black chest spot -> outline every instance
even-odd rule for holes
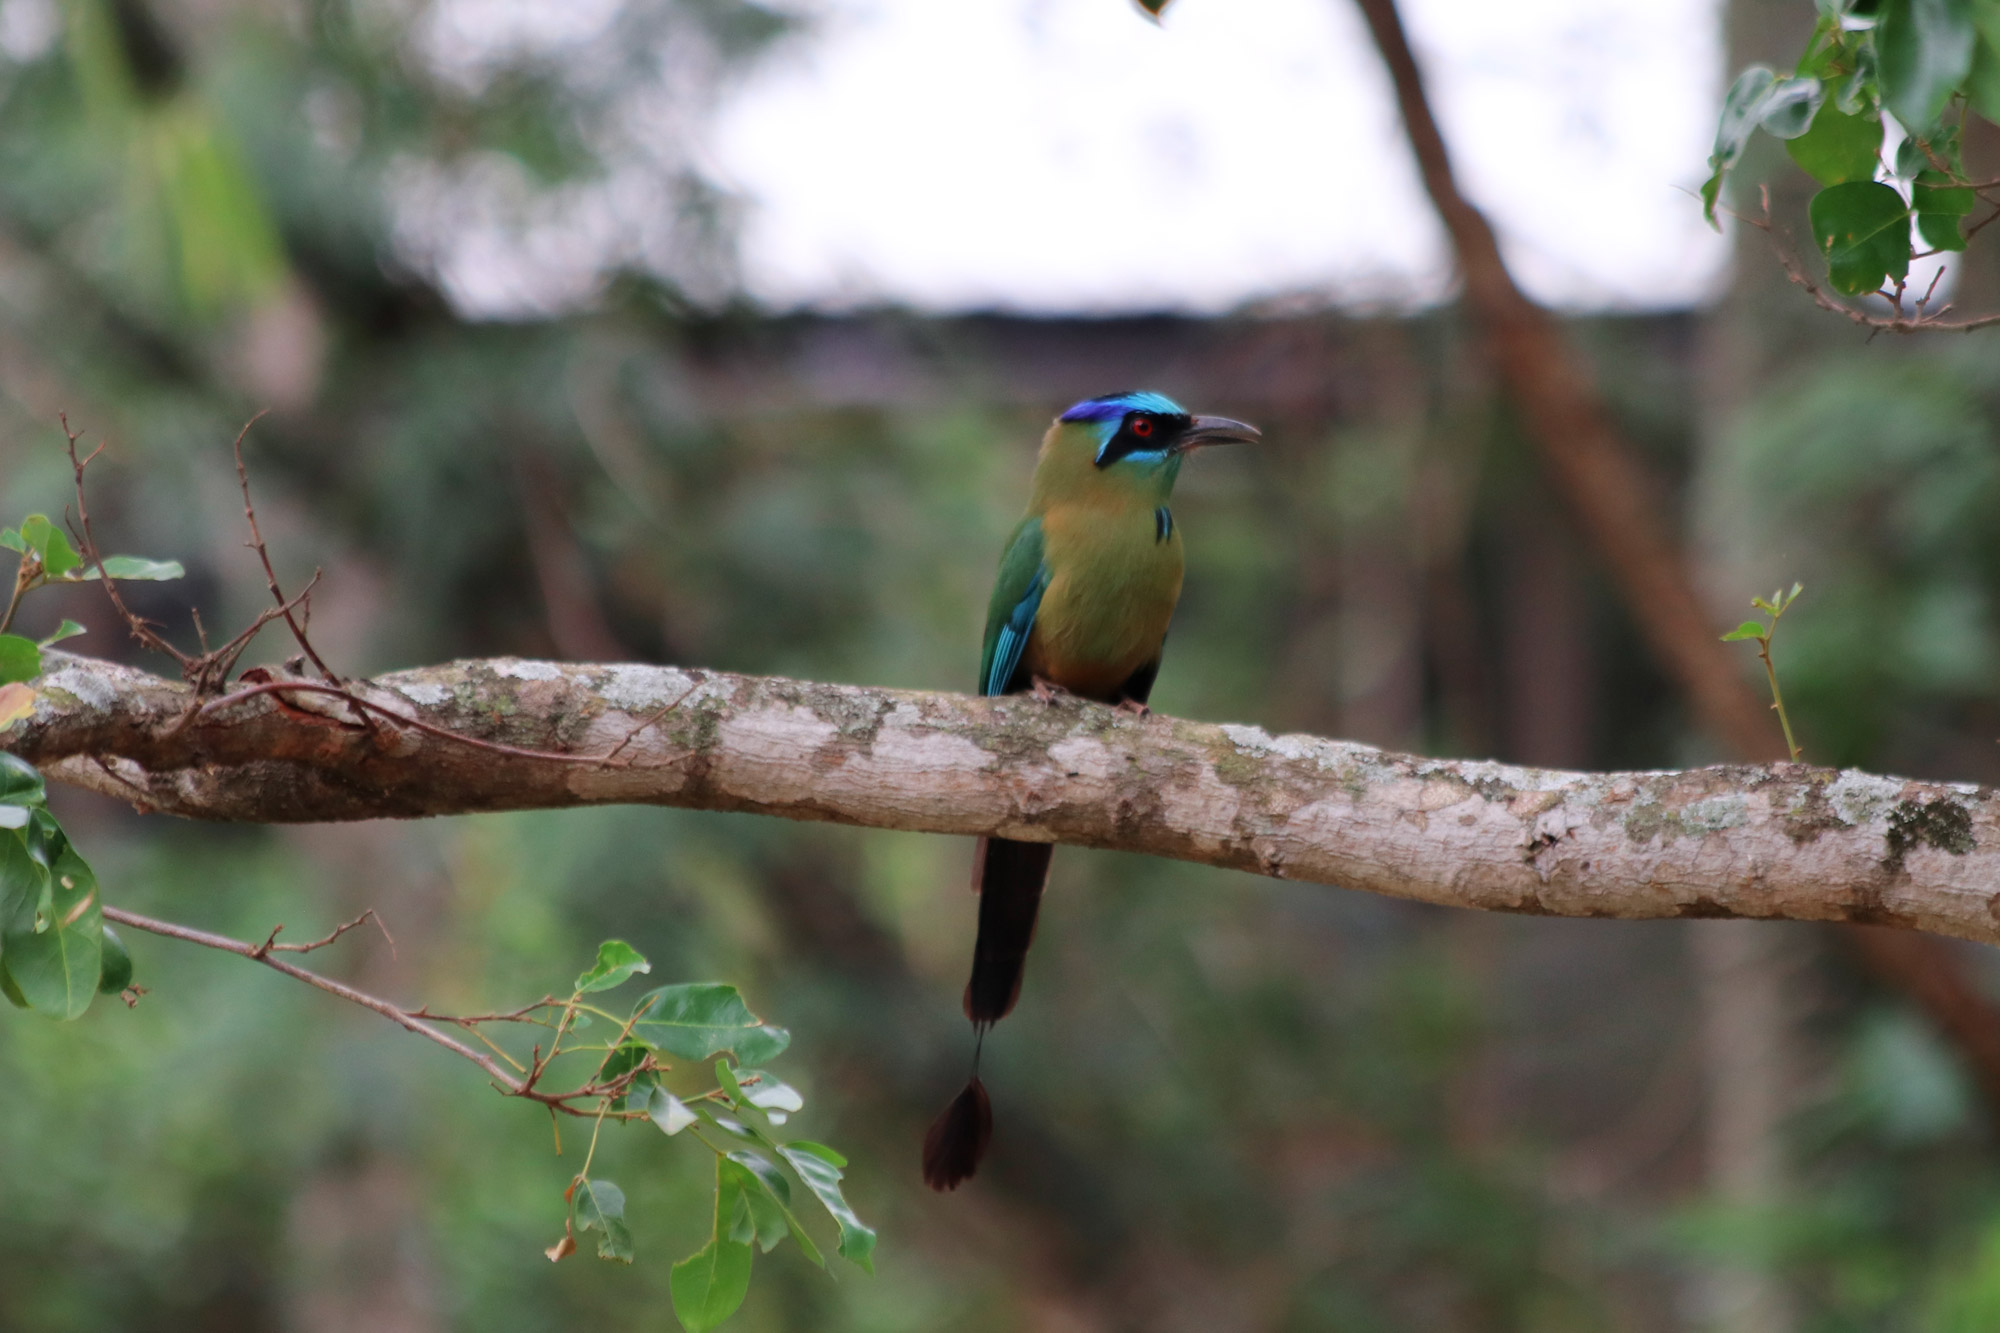
[[[1173,531],[1174,521],[1168,506],[1162,505],[1156,508],[1154,512],[1156,531],[1156,543],[1163,542],[1169,538]]]

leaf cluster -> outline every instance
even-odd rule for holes
[[[1967,114],[2000,122],[2000,0],[1820,0],[1818,22],[1794,71],[1787,76],[1759,64],[1741,72],[1724,100],[1710,162],[1711,174],[1701,190],[1706,215],[1713,224],[1723,183],[1758,130],[1785,142],[1789,156],[1822,185],[1808,205],[1809,224],[1834,289],[1851,297],[1879,292],[1899,302],[1912,259],[1966,248],[1968,218],[1992,184],[1967,179],[1960,147]]]
[[[597,1132],[607,1118],[648,1121],[669,1137],[688,1136],[715,1154],[714,1222],[706,1245],[672,1267],[670,1287],[676,1315],[689,1333],[712,1329],[733,1314],[747,1295],[756,1249],[768,1253],[789,1236],[809,1261],[824,1269],[825,1256],[794,1210],[794,1182],[822,1207],[838,1228],[837,1254],[872,1274],[876,1233],[855,1214],[840,1187],[847,1159],[824,1143],[780,1137],[777,1130],[805,1105],[798,1091],[763,1068],[787,1049],[791,1034],[755,1016],[734,986],[710,982],[672,984],[644,993],[622,1019],[588,999],[651,970],[648,961],[623,940],[602,943],[595,963],[579,976],[567,1001],[549,1001],[557,1033],[545,1058],[537,1051],[535,1073],[565,1053],[592,1052],[598,1063],[584,1088],[597,1098],[591,1154],[564,1194],[568,1206],[563,1237],[546,1252],[552,1261],[574,1254],[584,1236],[595,1235],[599,1258],[631,1263],[636,1253],[621,1186],[590,1173]],[[617,1027],[609,1041],[574,1041],[575,1035],[607,1021]],[[709,1075],[697,1087],[689,1081],[696,1070]]]
[[[30,514],[19,526],[0,529],[0,547],[18,553],[19,559],[11,594],[0,619],[0,689],[31,680],[41,674],[40,649],[85,631],[74,621],[64,620],[53,632],[37,641],[8,632],[25,595],[50,583],[81,583],[106,578],[118,580],[172,580],[184,576],[180,563],[116,555],[88,567],[66,535],[43,514]],[[24,707],[33,697],[17,692],[11,696],[0,692],[0,727],[11,721],[9,706]]]
[[[97,994],[124,994],[132,983],[132,961],[114,931],[104,924],[96,877],[46,806],[46,787],[41,775],[23,760],[0,751],[0,992],[13,1004],[67,1020],[82,1015]],[[25,595],[50,583],[76,583],[104,578],[157,580],[182,577],[181,565],[132,557],[110,557],[89,566],[64,533],[43,514],[31,514],[17,526],[0,529],[0,547],[19,554],[12,592],[0,617],[0,731],[30,714],[37,694],[28,683],[42,674],[41,649],[85,631],[68,619],[39,641],[8,632]]]
[[[132,985],[133,965],[121,941],[104,922],[96,877],[47,808],[45,784],[36,769],[14,756],[0,751],[0,991],[12,1004],[62,1019],[78,1018],[99,994],[120,994]]]

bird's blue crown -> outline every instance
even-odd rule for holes
[[[1166,415],[1185,415],[1184,409],[1172,400],[1160,394],[1147,391],[1128,391],[1085,400],[1072,406],[1061,415],[1061,422],[1113,422],[1122,420],[1127,413],[1137,411]]]

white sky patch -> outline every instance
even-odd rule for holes
[[[62,32],[61,19],[54,0],[0,0],[0,54],[22,64],[38,59],[53,45]]]
[[[740,244],[750,293],[777,307],[905,303],[931,310],[994,308],[1031,311],[1222,310],[1258,300],[1304,295],[1353,305],[1423,303],[1445,294],[1450,270],[1441,232],[1420,189],[1382,71],[1355,8],[1341,0],[1180,0],[1157,29],[1119,0],[816,0],[809,35],[767,61],[723,106],[713,131],[711,169],[750,203]],[[1493,216],[1518,276],[1536,297],[1568,307],[1655,308],[1696,304],[1718,289],[1729,247],[1703,223],[1691,192],[1703,177],[1722,80],[1718,0],[1664,0],[1615,8],[1584,0],[1519,0],[1507,5],[1405,0],[1405,14],[1466,190]]]

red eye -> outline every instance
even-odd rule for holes
[[[1143,439],[1148,438],[1154,433],[1154,424],[1150,419],[1140,418],[1133,421],[1129,428],[1131,433],[1135,436]]]

